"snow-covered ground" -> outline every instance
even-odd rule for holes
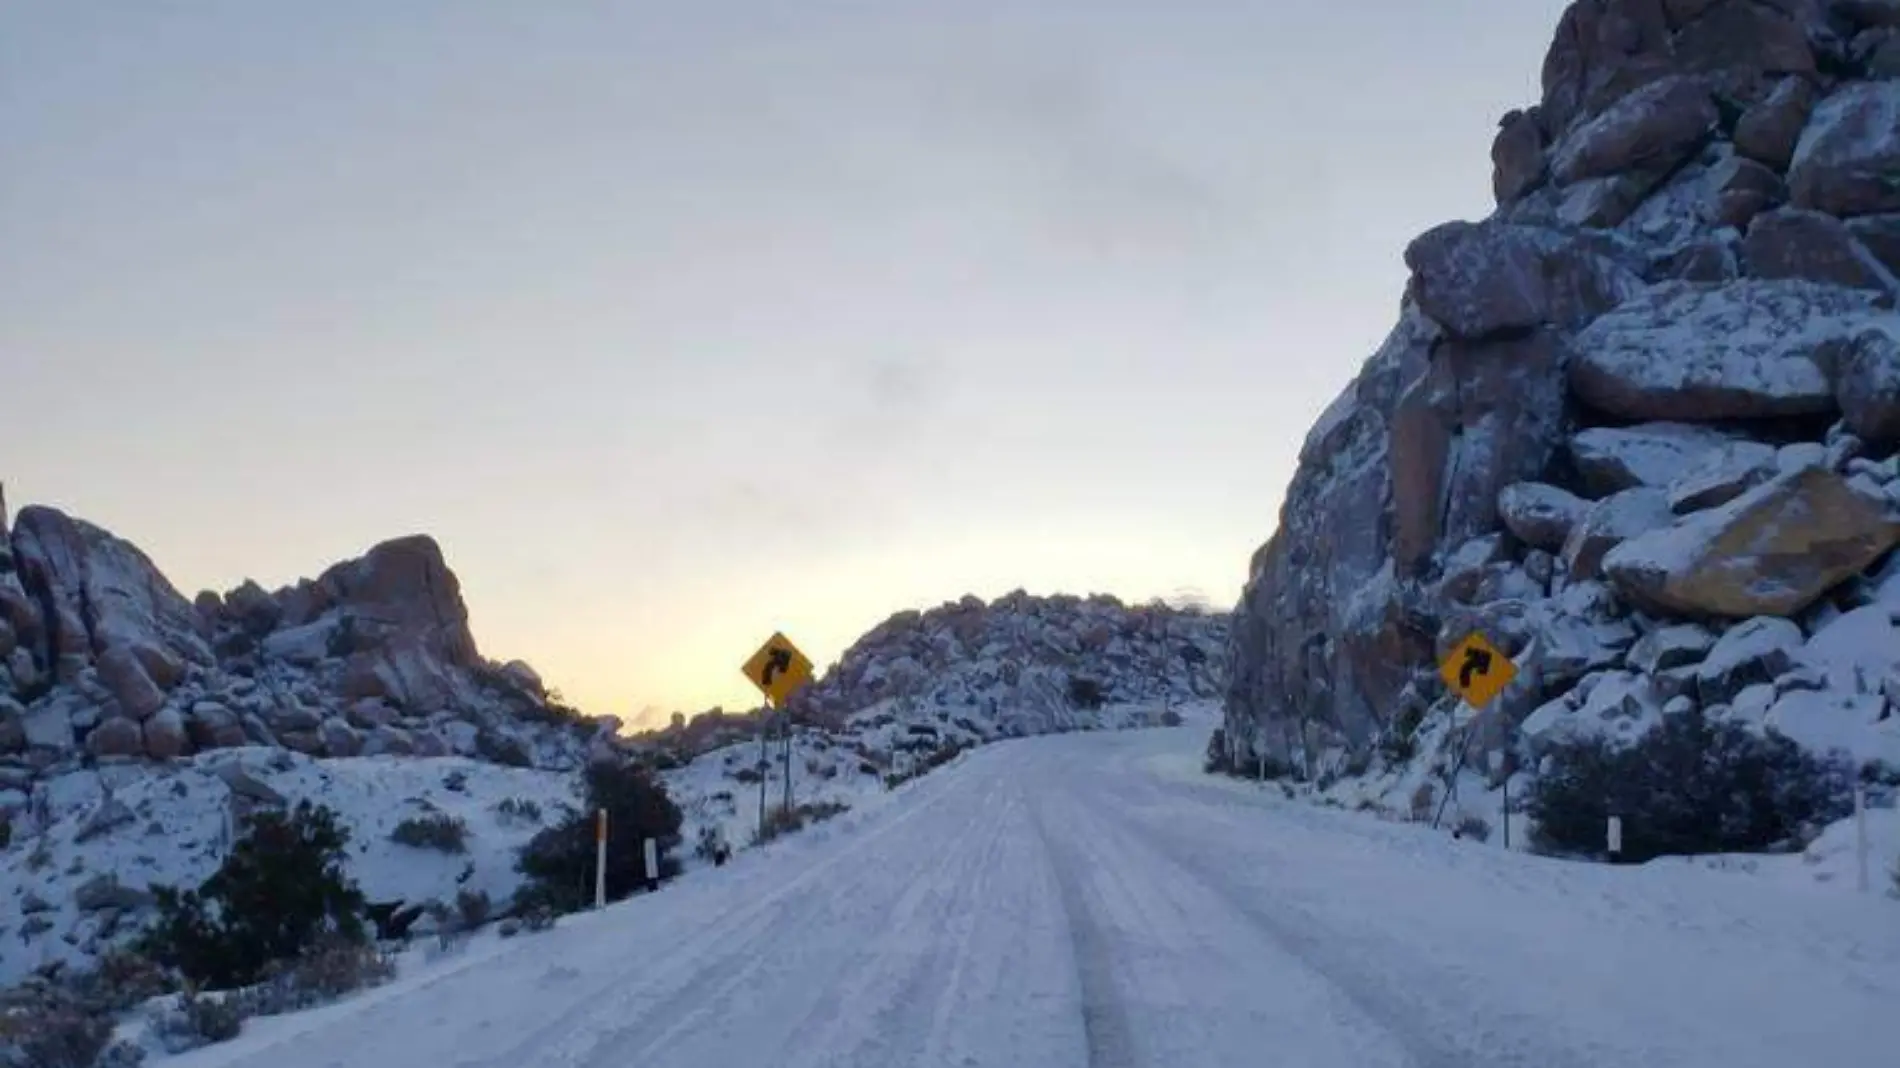
[[[1284,799],[1273,789],[1197,775],[1205,723],[1176,730],[1065,735],[991,745],[810,832],[685,876],[665,891],[565,921],[548,934],[487,942],[413,969],[392,985],[308,1014],[252,1022],[237,1041],[182,1056],[170,1068],[307,1068],[709,1066],[1227,1065],[1375,1066],[1874,1066],[1894,1063],[1891,1015],[1900,998],[1900,904],[1823,882],[1764,879],[1677,861],[1623,869],[1547,860]]]
[[[307,798],[332,808],[351,833],[349,870],[371,901],[453,901],[458,888],[482,892],[504,902],[520,881],[513,867],[517,851],[532,835],[578,802],[573,775],[508,767],[460,758],[370,757],[318,761],[283,749],[224,749],[166,769],[124,765],[68,775],[46,783],[42,810],[16,821],[13,844],[0,857],[0,929],[9,932],[0,959],[0,986],[54,960],[80,961],[88,947],[129,933],[138,896],[152,884],[195,887],[215,871],[231,844],[234,797],[267,789],[292,803]],[[465,852],[449,853],[397,844],[389,835],[405,819],[433,814],[459,818],[467,828]],[[114,903],[100,881],[113,879],[131,895]]]

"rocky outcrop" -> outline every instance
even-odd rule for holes
[[[1889,44],[1885,4],[1720,0],[1579,0],[1566,8],[1544,63],[1541,99],[1504,117],[1492,146],[1494,216],[1432,228],[1406,248],[1409,279],[1398,326],[1308,435],[1274,534],[1255,555],[1235,617],[1226,727],[1230,743],[1285,759],[1327,748],[1359,749],[1423,715],[1452,714],[1434,660],[1472,628],[1485,631],[1519,662],[1519,681],[1470,739],[1506,767],[1535,758],[1523,737],[1635,737],[1670,711],[1701,705],[1757,724],[1804,683],[1793,668],[1735,687],[1781,663],[1700,670],[1729,656],[1728,634],[1768,627],[1781,637],[1886,584],[1857,579],[1900,540],[1900,363],[1893,317],[1900,246],[1900,83],[1878,78],[1875,60]],[[1452,400],[1506,397],[1501,416]]]
[[[490,752],[531,752],[555,767],[575,766],[595,739],[593,722],[550,705],[544,685],[526,664],[492,665],[478,654],[457,580],[432,538],[410,537],[386,542],[311,579],[272,593],[249,581],[226,594],[205,593],[188,602],[137,548],[90,524],[44,507],[29,507],[5,537],[0,583],[0,774],[30,778],[59,774],[81,760],[174,760],[208,750],[249,745],[284,745],[315,756],[356,756],[368,745],[355,719],[369,717],[386,752],[448,752],[443,737],[463,727],[491,740]]]

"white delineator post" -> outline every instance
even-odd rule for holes
[[[1858,891],[1864,894],[1870,892],[1869,855],[1869,843],[1867,823],[1865,787],[1857,785],[1854,792],[1854,806],[1856,845],[1857,883]]]
[[[1613,864],[1620,862],[1623,844],[1622,823],[1621,817],[1612,815],[1608,818],[1607,841],[1607,847]]]
[[[597,854],[596,862],[595,909],[604,909],[606,889],[605,870],[607,855],[608,812],[603,808],[597,812],[596,836]]]
[[[659,890],[660,878],[656,839],[648,837],[643,842],[645,873],[649,892]]]

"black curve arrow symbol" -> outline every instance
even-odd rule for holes
[[[769,687],[778,675],[789,671],[791,667],[791,655],[789,651],[781,647],[775,647],[771,651],[761,673],[762,684]]]
[[[1469,689],[1473,683],[1473,676],[1487,676],[1490,672],[1493,661],[1492,654],[1484,649],[1468,649],[1459,672],[1460,687]]]

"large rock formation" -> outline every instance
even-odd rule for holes
[[[1900,84],[1883,72],[1891,5],[1844,0],[1577,0],[1564,13],[1543,66],[1543,99],[1502,119],[1492,153],[1497,211],[1484,221],[1447,223],[1420,236],[1404,253],[1412,273],[1397,327],[1308,435],[1274,535],[1256,554],[1234,621],[1226,729],[1231,743],[1282,758],[1331,746],[1356,748],[1450,704],[1433,661],[1469,629],[1486,630],[1522,668],[1498,709],[1510,725],[1543,706],[1533,733],[1550,740],[1583,723],[1621,737],[1642,731],[1666,710],[1731,699],[1721,684],[1697,691],[1694,668],[1736,618],[1769,617],[1796,634],[1871,595],[1864,574],[1900,539],[1900,358],[1894,262],[1900,252]],[[1511,759],[1533,754],[1510,729],[1473,735]]]
[[[54,775],[89,760],[179,759],[208,749],[277,744],[317,756],[349,756],[364,752],[446,752],[554,767],[573,767],[600,735],[600,725],[550,704],[539,680],[525,664],[491,664],[478,653],[456,579],[434,540],[419,536],[388,541],[309,580],[272,593],[248,582],[225,595],[207,592],[188,602],[137,548],[97,527],[42,506],[23,509],[10,533],[0,516],[0,773],[16,781]]]

